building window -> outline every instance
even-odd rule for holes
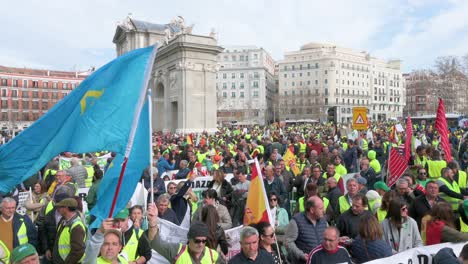
[[[48,99],[48,93],[47,92],[43,92],[42,94],[42,98],[44,99]]]
[[[295,86],[295,82],[293,80],[292,85],[293,86]]]
[[[225,73],[223,73],[223,79],[227,79],[227,74]]]
[[[18,87],[18,80],[13,80],[13,87]]]
[[[244,78],[244,73],[240,73],[240,78]]]
[[[57,82],[53,82],[53,89],[57,89],[58,85]]]
[[[235,98],[236,97],[236,93],[234,92],[231,93],[231,98]]]
[[[1,85],[3,86],[7,86],[7,79],[1,79]]]
[[[236,84],[234,83],[235,82],[231,83],[231,89],[235,89],[236,88]]]
[[[325,100],[325,105],[328,105],[328,98],[325,98],[324,102]]]
[[[318,85],[318,80],[315,80],[315,84]]]
[[[260,87],[258,85],[258,81],[254,81],[253,84],[254,89],[255,88],[256,88]]]
[[[11,97],[18,97],[18,90],[12,90]]]
[[[254,58],[254,59],[258,59],[258,54],[253,54]]]
[[[324,89],[325,95],[326,96],[328,96],[328,88],[326,88]]]
[[[23,80],[23,88],[27,88],[28,86],[28,81],[27,80]]]
[[[295,73],[292,73],[291,77],[294,78],[295,78]]]
[[[43,88],[48,88],[48,82],[43,82]]]
[[[4,109],[8,108],[8,101],[6,100],[2,100],[1,103],[2,109]],[[2,119],[5,120],[7,119]]]
[[[239,61],[244,61],[244,55],[240,55],[239,59],[241,60]]]
[[[58,93],[52,93],[52,98],[54,99],[58,99]]]
[[[67,83],[63,83],[63,88],[64,90],[68,89],[68,84]]]
[[[214,78],[218,79],[218,74],[216,72],[216,77]]]
[[[240,92],[240,98],[244,98],[244,92]]]
[[[240,88],[243,89],[244,89],[244,83],[242,82],[240,82]]]
[[[259,73],[258,72],[254,72],[254,78],[259,78]]]
[[[326,70],[323,72],[326,74],[329,72]]]
[[[309,79],[307,82],[307,85],[310,85],[311,83]]]
[[[29,98],[29,92],[27,91],[23,91],[22,94],[22,98]]]
[[[6,89],[2,89],[1,91],[1,95],[2,97],[6,97],[7,95],[7,90]]]
[[[253,91],[253,97],[256,98],[259,96],[259,92],[257,91]]]
[[[317,63],[315,63],[315,68],[319,68],[319,64]]]
[[[326,80],[325,78],[324,83],[327,84],[328,82],[327,78]]]
[[[34,88],[38,88],[39,84],[38,85],[38,81],[32,81],[32,87]]]
[[[310,64],[307,64],[307,69],[310,69]]]
[[[237,78],[236,77],[235,73],[232,73],[231,78],[233,79]]]
[[[224,82],[223,85],[223,89],[227,89],[227,83]]]
[[[235,55],[232,55],[232,61],[236,61],[237,59]]]
[[[223,92],[223,98],[227,98],[227,93],[225,92]]]
[[[286,91],[284,91],[284,95],[287,96],[288,96],[288,92]]]
[[[284,74],[284,78],[287,78],[287,74]]]

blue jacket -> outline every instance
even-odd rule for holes
[[[175,164],[170,165],[168,161],[163,157],[160,157],[157,164],[158,173],[160,176],[165,172],[170,170],[174,170],[175,166]]]
[[[13,235],[14,233],[13,242],[13,247],[15,247],[19,246],[19,241],[17,235],[18,231],[20,228],[23,222],[25,223],[27,231],[28,243],[33,245],[33,246],[37,248],[38,246],[38,239],[37,232],[36,228],[28,216],[23,216],[17,213],[15,213],[13,219]]]

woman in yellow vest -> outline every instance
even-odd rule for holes
[[[29,197],[26,201],[26,202],[25,206],[28,211],[28,216],[33,216],[31,220],[34,222],[38,214],[42,209],[48,203],[50,199],[48,195],[46,186],[44,182],[40,181],[34,184],[34,188],[32,191],[32,197]]]

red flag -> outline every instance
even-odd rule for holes
[[[249,190],[247,198],[244,216],[244,225],[257,224],[261,222],[267,222],[273,225],[272,220],[270,213],[270,209],[265,189],[260,167],[256,158],[255,161],[251,166],[252,172]]]
[[[411,148],[412,134],[413,134],[411,118],[409,117],[407,118],[406,129],[406,136],[404,152],[404,157],[406,161],[409,161],[411,157]]]
[[[440,141],[441,147],[445,154],[446,161],[449,162],[452,160],[450,142],[449,144],[448,133],[448,127],[446,119],[444,103],[442,99],[440,97],[439,101],[439,105],[438,107],[436,119],[435,126],[436,129],[440,135]]]
[[[407,162],[398,152],[395,148],[391,148],[388,163],[388,171],[390,175],[387,181],[387,185],[390,187],[401,177],[406,170],[407,168]]]

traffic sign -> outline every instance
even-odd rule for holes
[[[367,109],[366,107],[357,107],[353,108],[353,129],[360,130],[365,130],[368,128]]]

